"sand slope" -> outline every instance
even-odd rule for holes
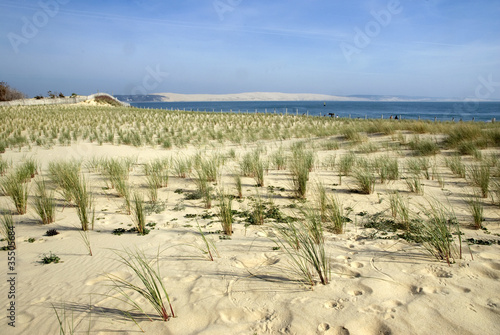
[[[273,231],[269,223],[263,226],[246,226],[241,222],[235,223],[232,240],[220,240],[217,233],[212,235],[221,256],[210,262],[192,245],[201,243],[195,227],[198,221],[208,233],[222,229],[217,218],[190,218],[185,215],[205,213],[201,200],[183,201],[183,195],[173,192],[177,189],[194,190],[196,185],[189,179],[170,177],[169,187],[160,189],[160,200],[166,202],[165,211],[147,216],[147,222],[156,222],[156,226],[147,237],[133,234],[113,235],[112,230],[121,227],[128,228],[132,223],[131,217],[119,211],[123,201],[111,190],[103,189],[104,181],[98,173],[90,173],[96,200],[96,226],[90,235],[94,256],[89,256],[80,238],[76,211],[59,200],[56,223],[46,226],[40,225],[31,209],[27,215],[16,217],[17,257],[17,320],[15,329],[8,326],[3,315],[0,330],[1,334],[55,334],[59,331],[52,305],[72,310],[79,331],[84,334],[90,322],[91,334],[138,334],[141,330],[118,310],[124,305],[107,295],[111,294],[105,274],[109,273],[132,279],[130,272],[117,261],[112,249],[139,248],[154,257],[159,247],[162,251],[160,261],[161,273],[171,297],[176,317],[167,322],[151,322],[142,316],[137,316],[140,326],[149,334],[462,334],[497,334],[500,318],[500,246],[472,246],[464,249],[463,259],[451,266],[438,262],[427,255],[421,246],[401,240],[385,240],[372,238],[373,229],[360,228],[361,217],[354,214],[363,211],[374,213],[387,209],[387,200],[380,201],[380,195],[397,185],[378,185],[374,194],[362,195],[351,192],[352,180],[346,178],[340,187],[336,173],[318,168],[311,175],[312,180],[319,179],[337,191],[345,206],[353,207],[352,221],[342,235],[326,234],[327,251],[332,263],[332,280],[328,286],[316,285],[313,290],[294,281],[294,276],[287,271],[287,257],[279,250],[274,250]],[[34,148],[31,152],[6,152],[3,157],[17,162],[28,156],[36,158],[45,170],[51,160],[75,158],[137,156],[139,165],[157,157],[174,157],[179,152],[142,148],[82,143],[66,147],[55,147],[51,149]],[[282,207],[291,201],[287,171],[270,170],[266,177],[266,184],[287,189],[274,194],[276,203]],[[245,202],[233,204],[237,210],[249,207],[248,196],[256,194],[253,178],[243,178]],[[488,207],[486,213],[488,228],[492,234],[500,232],[497,208]],[[426,181],[426,193],[445,203],[448,198],[434,181]],[[459,197],[464,188],[461,183],[447,176],[448,197]],[[131,173],[131,182],[145,192],[143,169],[138,165]],[[223,181],[228,192],[234,192],[230,171],[234,168],[236,162],[230,162],[223,168],[225,175]],[[61,257],[62,263],[45,265],[39,263],[42,256],[51,252]],[[5,303],[8,284],[3,279],[0,285],[1,301]],[[482,232],[468,229],[465,235],[491,239]],[[48,228],[56,228],[61,234],[51,237],[43,236]],[[13,208],[8,197],[0,197],[2,208]],[[7,252],[0,252],[0,263],[5,270]],[[194,154],[196,149],[184,149],[181,154]],[[186,207],[179,211],[173,209],[181,202]],[[236,147],[238,155],[248,148]],[[457,206],[457,215],[467,215]],[[33,244],[26,241],[31,237],[37,239]],[[277,147],[270,141],[267,145],[270,149]],[[411,196],[417,201],[423,197]]]
[[[367,99],[318,94],[298,93],[297,94],[291,93],[267,92],[250,92],[246,93],[226,94],[188,94],[166,93],[159,93],[155,95],[161,95],[165,102],[192,101],[367,101]]]

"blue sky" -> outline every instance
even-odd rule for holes
[[[65,93],[91,94],[98,91],[119,94],[171,92],[180,93],[232,93],[256,91],[345,95],[361,94],[500,99],[500,0],[467,1],[463,0],[362,0],[358,1],[322,0],[252,0],[201,0],[167,1],[145,0],[108,1],[44,0],[38,1],[0,0],[0,80],[32,96],[52,90]]]

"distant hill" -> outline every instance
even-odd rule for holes
[[[171,102],[220,101],[387,101],[400,102],[409,101],[428,101],[432,102],[443,101],[454,101],[475,100],[473,99],[460,99],[442,98],[418,96],[399,96],[377,95],[357,95],[341,96],[320,94],[304,93],[257,92],[245,92],[247,93],[224,94],[189,94],[167,93],[157,93],[146,95],[115,95],[119,100],[125,102]]]
[[[115,95],[116,98],[121,101],[130,103],[131,102],[162,102],[163,100],[161,96],[155,95]]]
[[[210,101],[352,101],[363,101],[366,99],[358,98],[351,98],[338,96],[319,94],[295,93],[263,92],[246,92],[248,93],[224,94],[189,94],[167,93],[158,93],[147,95],[117,95],[116,97],[122,101],[131,102],[177,102]]]

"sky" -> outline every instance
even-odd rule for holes
[[[30,96],[47,95],[47,91],[86,95],[98,92],[114,94],[146,94],[167,92],[201,94],[219,94],[251,92],[315,93],[338,95],[396,95],[453,98],[500,99],[500,0],[351,0],[193,0],[171,1],[143,0],[36,0],[0,0],[0,80]]]

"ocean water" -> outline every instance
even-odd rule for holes
[[[500,102],[381,102],[377,101],[371,102],[309,101],[256,101],[226,102],[158,102],[130,103],[135,107],[161,109],[195,111],[246,113],[275,113],[320,116],[329,116],[329,113],[348,118],[388,118],[397,116],[402,119],[415,119],[449,121],[472,121],[470,120],[489,122],[494,118],[500,122]]]

